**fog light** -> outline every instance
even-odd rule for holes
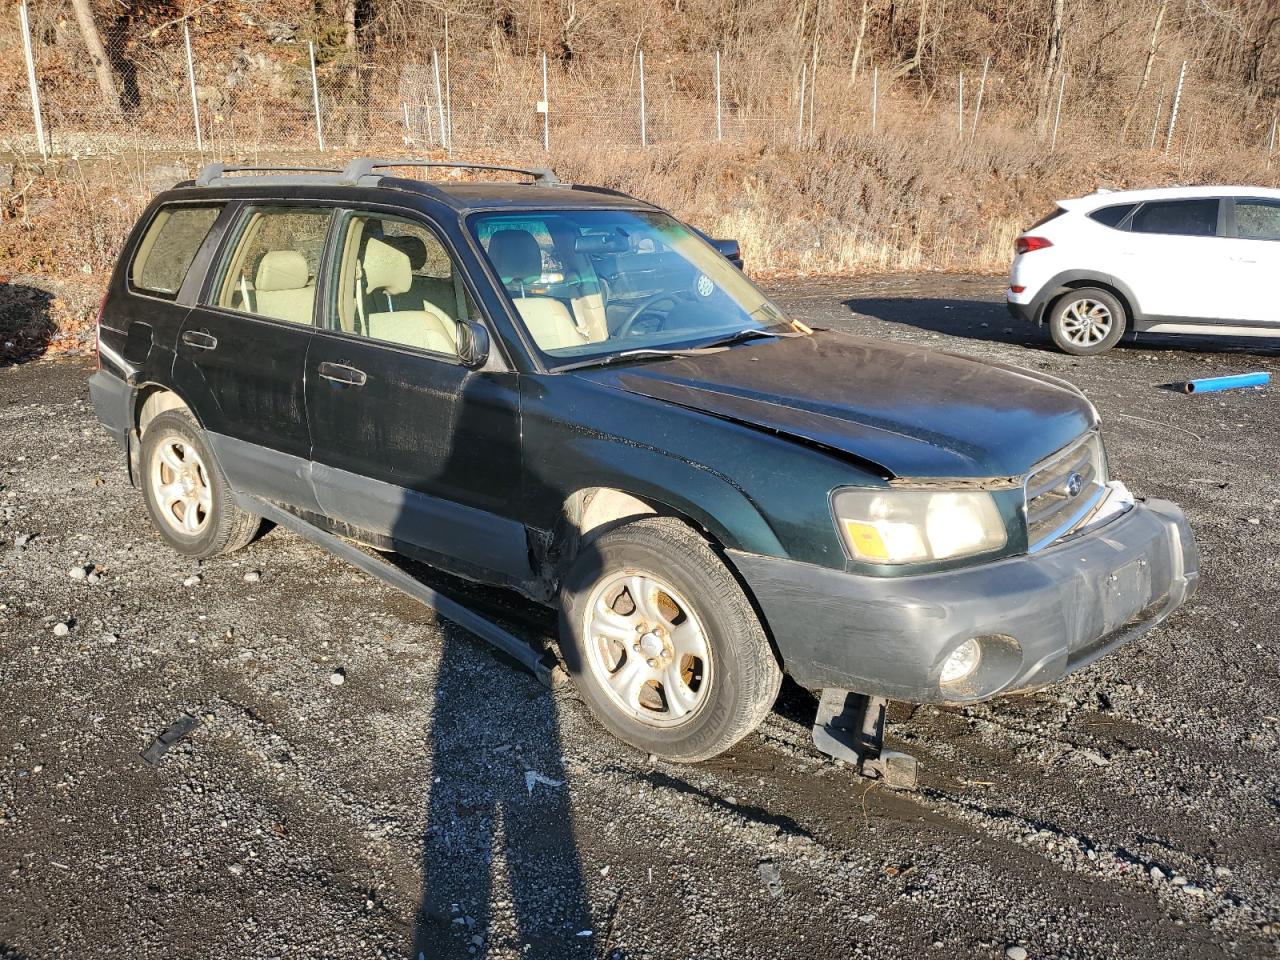
[[[971,638],[958,647],[944,662],[941,670],[940,683],[945,684],[954,683],[967,677],[976,670],[981,660],[981,646],[976,638]]]

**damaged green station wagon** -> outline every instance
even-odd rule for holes
[[[805,327],[789,319],[706,240],[659,209],[614,191],[563,184],[545,170],[522,171],[532,182],[432,182],[389,174],[391,168],[437,166],[423,161],[356,160],[343,171],[253,171],[215,166],[154,200],[127,243],[101,310],[98,371],[89,384],[99,417],[122,446],[157,530],[179,552],[205,558],[247,545],[267,518],[294,526],[372,570],[352,540],[559,607],[561,657],[598,721],[629,744],[663,757],[694,762],[725,750],[763,721],[786,673],[820,695],[814,738],[821,749],[901,784],[914,780],[913,761],[881,749],[885,700],[963,703],[1044,686],[1152,628],[1194,591],[1198,552],[1181,510],[1167,501],[1138,502],[1109,474],[1096,410],[1075,387],[1034,371]]]

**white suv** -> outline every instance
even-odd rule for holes
[[[1208,186],[1105,192],[1059,202],[1055,211],[1018,237],[1006,298],[1012,314],[1038,324],[1047,323],[1056,346],[1073,355],[1093,355],[1110,349],[1130,326],[1134,332],[1280,337],[1280,189]]]

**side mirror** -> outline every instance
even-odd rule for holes
[[[458,323],[457,329],[458,337],[458,355],[463,364],[470,368],[478,368],[484,365],[490,355],[491,341],[487,328],[480,322],[475,320],[465,323]]]
[[[742,268],[743,262],[740,245],[736,239],[715,239],[710,242],[719,253],[740,269]]]

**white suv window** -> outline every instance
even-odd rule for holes
[[[1130,228],[1132,232],[1189,236],[1215,236],[1217,232],[1219,200],[1214,198],[1148,202],[1143,204],[1133,216]]]
[[[1241,239],[1264,240],[1280,240],[1280,202],[1257,199],[1236,199],[1235,204],[1236,235]]]

